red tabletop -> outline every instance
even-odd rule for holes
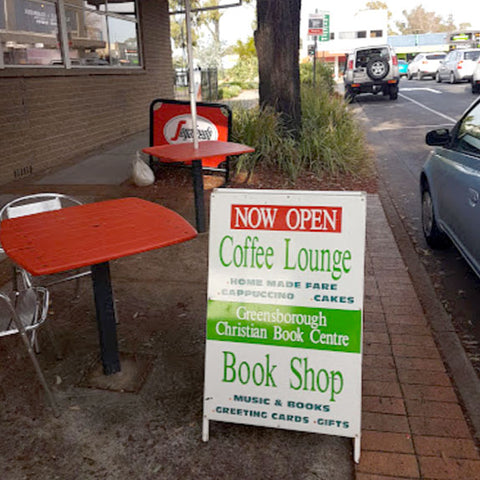
[[[160,205],[137,198],[125,198],[69,207],[54,211],[35,214],[2,221],[0,228],[0,241],[7,255],[16,263],[34,275],[45,275],[105,262],[114,259],[190,240],[197,236],[196,230],[180,215]]]
[[[221,155],[225,156],[236,155],[254,152],[254,148],[241,144],[232,142],[216,141],[200,141],[196,150],[192,142],[175,144],[171,144],[149,147],[143,149],[144,153],[160,158],[163,162],[182,162],[188,164],[193,160],[213,157]]]

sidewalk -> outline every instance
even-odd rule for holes
[[[0,389],[6,405],[1,423],[4,431],[0,477],[6,480],[35,476],[42,479],[60,478],[205,479],[323,479],[327,480],[448,479],[480,479],[480,458],[466,419],[382,207],[379,195],[368,195],[364,320],[362,448],[360,464],[353,467],[351,441],[342,438],[216,423],[208,444],[201,443],[201,422],[208,235],[164,251],[151,252],[117,261],[112,269],[121,322],[119,326],[120,349],[148,359],[144,381],[134,393],[82,388],[78,379],[96,348],[95,327],[84,320],[93,317],[90,285],[84,285],[79,303],[62,294],[54,298],[54,327],[68,353],[57,364],[46,349],[40,360],[50,380],[56,379],[55,392],[63,412],[58,421],[43,407],[40,390],[30,397],[26,386],[21,393],[23,402],[20,406],[8,400],[12,392]],[[69,167],[20,184],[4,186],[0,198],[2,202],[15,195],[48,189],[72,194],[87,202],[142,191],[128,186],[128,164],[136,149],[146,143],[142,133],[111,150],[106,150]],[[172,188],[172,192],[159,192],[157,200],[193,221],[192,188]],[[0,349],[1,364],[10,366],[9,355],[20,355]],[[164,272],[176,271],[175,281],[166,281]],[[29,388],[36,383],[32,376]],[[72,322],[73,317],[84,321]]]

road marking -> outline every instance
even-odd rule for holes
[[[456,123],[456,120],[442,113],[430,108],[423,104],[407,96],[400,93],[398,95],[405,99],[410,101],[415,104],[431,112],[449,121],[450,122]]]
[[[442,94],[442,91],[437,90],[432,88],[424,87],[411,87],[403,88],[402,86],[401,91],[426,91],[437,94]]]

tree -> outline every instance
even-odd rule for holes
[[[270,106],[282,115],[286,131],[296,136],[300,134],[301,125],[300,83],[299,62],[300,32],[299,34],[301,0],[257,0],[257,29],[254,36],[258,59],[259,71],[259,98],[261,107]]]
[[[428,12],[420,5],[409,11],[404,10],[402,13],[406,21],[395,23],[401,34],[407,34],[430,33],[451,31],[456,29],[452,15],[449,16],[446,21],[440,16],[435,14],[435,12]]]

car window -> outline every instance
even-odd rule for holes
[[[475,61],[479,58],[480,54],[480,51],[467,51],[464,56],[465,60],[470,60]]]
[[[431,54],[426,56],[426,59],[431,60],[440,60],[445,58],[445,55],[443,54]]]
[[[479,104],[471,110],[463,120],[460,125],[458,131],[455,144],[458,149],[480,157],[480,104]]]

